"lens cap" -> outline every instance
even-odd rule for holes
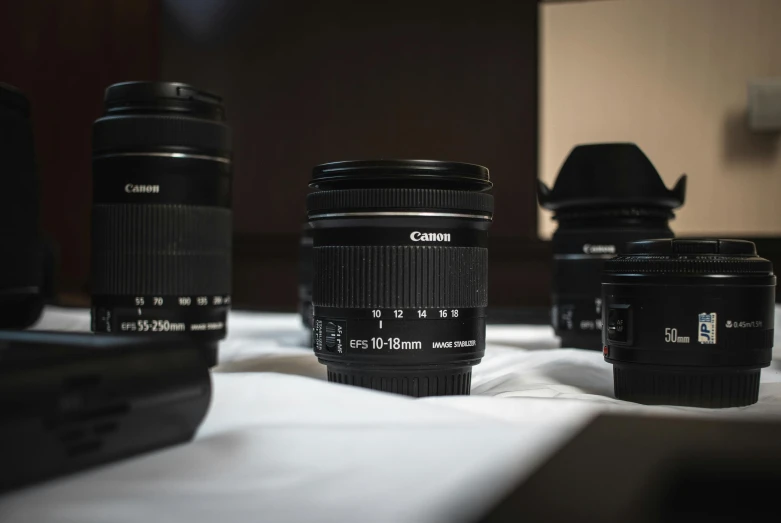
[[[686,176],[682,175],[672,190],[667,189],[653,164],[635,143],[607,143],[599,144],[579,145],[571,151],[560,171],[552,190],[538,181],[538,196],[541,207],[551,210],[595,206],[623,207],[630,206],[657,207],[673,209],[681,206],[685,198]]]
[[[488,169],[479,165],[457,162],[452,162],[429,160],[374,160],[372,161],[347,161],[333,162],[320,165],[314,168],[310,187],[316,188],[333,183],[352,182],[364,183],[369,182],[397,182],[401,183],[432,182],[448,182],[488,191],[492,186]]]
[[[627,246],[623,254],[632,255],[703,255],[740,256],[757,256],[756,248],[754,243],[746,240],[724,239],[654,239],[631,242]]]
[[[105,107],[108,114],[121,112],[158,111],[170,111],[187,113],[206,118],[222,120],[225,118],[222,98],[206,91],[200,90],[188,84],[175,82],[163,82],[136,81],[113,84],[107,88],[105,94]]]

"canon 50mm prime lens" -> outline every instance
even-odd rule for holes
[[[614,366],[615,398],[647,404],[667,404],[717,408],[749,405],[757,401],[761,368],[769,365],[773,346],[776,279],[769,261],[758,256],[753,243],[739,240],[665,240],[636,241],[627,245],[625,254],[606,261],[602,287],[604,303],[604,359]]]
[[[230,303],[232,226],[231,197],[231,133],[226,123],[222,99],[182,83],[131,82],[111,85],[105,93],[105,114],[93,124],[92,291],[92,328],[97,333],[179,333],[214,342],[215,356],[217,343],[226,333],[226,318]]]
[[[672,190],[667,189],[654,166],[637,145],[629,143],[579,145],[570,152],[560,171],[552,190],[539,181],[538,196],[541,207],[553,211],[558,227],[553,236],[552,324],[564,347],[600,350],[602,325],[601,273],[604,261],[622,251],[627,242],[643,239],[674,236],[668,221],[674,217],[673,210],[684,203],[686,178],[682,176]]]
[[[42,290],[43,278],[43,264],[42,247],[39,234],[39,197],[32,123],[30,117],[30,105],[26,96],[16,88],[0,82],[0,178],[2,185],[0,192],[0,241],[3,247],[0,259],[0,328],[24,328],[33,324],[40,316],[44,303]]]
[[[392,161],[340,161],[315,167],[311,186],[314,190],[307,198],[308,216],[313,229],[313,348],[320,362],[327,366],[329,381],[415,396],[470,394],[472,366],[480,362],[485,350],[485,310],[487,303],[487,232],[493,215],[493,197],[486,192],[492,187],[487,168],[470,164],[420,160]]]

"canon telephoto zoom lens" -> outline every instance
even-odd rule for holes
[[[630,143],[578,145],[571,152],[561,168],[552,190],[540,182],[538,186],[538,199],[543,208],[553,211],[558,226],[553,236],[552,324],[564,347],[600,350],[602,325],[601,274],[604,261],[621,252],[628,241],[673,236],[668,223],[674,216],[672,211],[684,203],[686,177],[682,176],[672,190],[667,189],[653,165],[639,147]]]
[[[604,304],[604,359],[614,366],[615,398],[646,404],[666,404],[716,408],[748,405],[757,402],[761,368],[768,366],[771,360],[774,334],[775,290],[776,281],[771,262],[758,256],[753,243],[739,240],[676,240],[667,239],[634,242],[628,245],[625,253],[605,262],[602,288]]]
[[[477,165],[423,160],[395,161],[340,161],[315,167],[311,186],[314,190],[307,198],[308,217],[313,229],[313,347],[319,361],[327,366],[329,381],[415,396],[470,394],[472,366],[480,362],[485,350],[485,317],[488,261],[487,232],[493,216],[493,198],[488,192],[492,186],[487,169]]]
[[[43,250],[39,232],[39,193],[29,101],[21,91],[9,85],[0,83],[0,175],[2,182],[0,193],[0,239],[3,245],[3,253],[0,257],[0,328],[18,329],[30,326],[40,317],[44,303],[42,290],[43,280]]]
[[[221,98],[182,83],[130,82],[109,86],[105,98],[105,114],[93,124],[92,294],[92,329],[100,333],[179,333],[212,342],[216,359],[217,341],[225,337],[231,289],[232,214],[231,209],[231,137]]]

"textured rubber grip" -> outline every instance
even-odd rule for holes
[[[716,408],[736,407],[754,404],[758,399],[760,376],[760,369],[737,371],[715,371],[711,373],[703,372],[662,371],[614,366],[614,389],[616,398],[645,404],[661,404]]]
[[[397,189],[384,188],[380,189],[358,189],[319,191],[307,195],[307,209],[309,213],[366,210],[391,209],[418,210],[435,210],[441,212],[472,212],[482,214],[492,214],[494,209],[494,199],[491,194],[468,191],[432,189],[419,189],[401,188]]]
[[[625,273],[636,274],[640,273],[671,274],[690,274],[694,275],[723,274],[747,275],[764,274],[768,275],[772,273],[772,263],[765,259],[757,257],[748,258],[742,257],[696,256],[682,257],[657,256],[621,256],[605,261],[604,268],[605,273]]]
[[[92,295],[209,295],[230,294],[231,285],[232,211],[223,208],[176,205],[94,205],[92,220]]]
[[[453,368],[447,367],[437,370],[416,371],[412,369],[396,373],[376,369],[334,368],[328,365],[328,381],[356,386],[415,397],[455,395],[469,395],[471,390],[471,380],[472,372],[471,367],[463,367]]]
[[[466,308],[487,306],[487,288],[488,252],[486,248],[476,247],[406,246],[325,246],[313,248],[314,283],[313,288],[313,304],[317,307],[362,308],[435,308],[443,307]]]

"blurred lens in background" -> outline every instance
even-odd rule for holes
[[[564,347],[602,350],[602,316],[601,277],[604,261],[623,251],[626,244],[634,240],[673,237],[668,221],[674,217],[672,210],[684,204],[686,177],[682,176],[672,190],[668,190],[652,163],[637,145],[629,143],[579,145],[573,149],[562,167],[552,190],[539,181],[538,196],[542,208],[553,211],[558,226],[553,238],[552,324]]]
[[[212,363],[216,357],[217,341],[225,337],[227,317],[231,296],[232,213],[231,209],[232,143],[221,98],[182,83],[130,82],[109,86],[105,98],[105,114],[93,124],[92,297],[92,326],[96,333],[182,333],[213,344]]]
[[[298,293],[298,310],[302,320],[303,325],[311,331],[313,323],[312,320],[312,287],[313,269],[312,264],[313,234],[311,225],[307,223],[302,228],[299,251],[299,270]]]
[[[0,83],[0,175],[2,187],[0,191],[0,241],[2,245],[2,255],[0,259],[0,328],[24,328],[33,324],[40,316],[43,305],[42,287],[43,283],[43,254],[39,233],[39,192],[35,158],[33,132],[30,117],[30,105],[25,95],[14,87]]]

